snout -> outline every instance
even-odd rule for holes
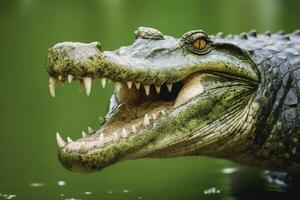
[[[58,75],[66,75],[71,74],[75,76],[82,76],[97,72],[101,63],[104,59],[105,56],[102,52],[101,44],[98,42],[87,43],[71,42],[62,42],[64,43],[59,43],[54,46],[48,50],[48,54],[46,63],[45,67],[50,76],[55,77]]]

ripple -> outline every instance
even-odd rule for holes
[[[44,185],[44,183],[37,182],[34,182],[30,183],[30,186],[33,187],[43,187]]]
[[[66,182],[62,180],[59,180],[57,183],[58,186],[62,186],[61,187],[66,185]]]
[[[237,168],[224,168],[223,170],[222,168],[222,173],[227,174],[231,174],[237,171]]]
[[[64,200],[80,200],[82,199],[70,198],[68,198],[66,199]]]
[[[221,191],[215,187],[214,187],[204,190],[204,194],[219,194]]]
[[[92,192],[88,191],[84,192],[85,195],[92,195]]]
[[[3,197],[5,199],[12,199],[16,197],[16,195],[14,194],[6,194],[0,193],[0,197]]]

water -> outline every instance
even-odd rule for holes
[[[112,85],[102,90],[99,83],[93,85],[91,97],[78,93],[79,83],[57,87],[57,98],[51,99],[48,90],[48,77],[44,70],[43,65],[48,48],[58,42],[67,41],[79,41],[83,42],[100,41],[105,49],[111,50],[133,42],[133,32],[139,26],[149,26],[157,28],[164,33],[180,37],[183,33],[192,29],[202,29],[211,35],[221,30],[225,33],[238,33],[256,28],[259,32],[284,30],[289,32],[299,28],[299,1],[275,0],[247,0],[201,1],[191,0],[180,1],[168,0],[164,1],[114,0],[93,1],[75,0],[62,1],[56,0],[48,1],[26,0],[0,0],[0,72],[1,76],[0,121],[1,128],[0,141],[0,199],[165,199],[269,199],[291,198],[297,194],[298,178],[287,185],[279,179],[263,178],[261,171],[255,169],[238,166],[227,161],[200,157],[168,159],[145,159],[122,162],[97,173],[83,175],[68,172],[57,161],[57,147],[54,136],[56,131],[60,131],[64,137],[78,138],[84,127],[98,128],[98,117],[105,114],[107,101],[113,89]]]

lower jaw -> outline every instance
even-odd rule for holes
[[[99,171],[106,167],[124,159],[135,159],[140,157],[144,157],[145,155],[134,155],[135,153],[146,146],[152,141],[156,139],[158,135],[158,132],[155,132],[156,125],[151,119],[151,123],[146,127],[140,129],[139,132],[128,136],[128,138],[120,138],[117,142],[112,141],[107,144],[104,148],[98,148],[82,149],[82,148],[77,151],[69,151],[65,149],[59,149],[59,159],[63,166],[69,170],[79,172],[88,172]],[[86,139],[93,142],[99,136],[93,135],[86,138],[78,139],[80,140]],[[108,129],[103,129],[104,132]],[[129,155],[133,155],[133,157]]]
[[[68,143],[64,148],[59,150],[59,154],[60,162],[68,169],[73,171],[88,172],[99,170],[108,165],[110,165],[122,158],[122,157],[127,156],[131,153],[147,145],[152,140],[157,136],[154,134],[150,134],[154,129],[161,118],[165,116],[167,111],[174,107],[174,101],[166,102],[158,102],[160,101],[154,103],[146,102],[137,106],[126,104],[119,106],[116,112],[115,116],[113,116],[94,134],[81,138],[73,142]],[[102,146],[98,147],[97,143],[101,134],[103,134],[105,142]],[[145,125],[145,115],[147,114],[149,122]],[[114,138],[114,133],[118,133],[118,138]],[[134,125],[136,130],[132,132],[132,125]],[[124,130],[126,130],[126,137],[122,135]],[[129,157],[125,159],[130,159]]]

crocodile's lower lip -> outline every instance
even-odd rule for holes
[[[84,167],[83,161],[78,162],[78,159],[83,159],[83,157],[93,156],[97,155],[97,159],[102,153],[103,160],[96,160],[102,164],[101,168],[114,162],[122,158],[126,152],[135,150],[139,146],[134,146],[136,140],[143,140],[145,146],[157,136],[150,134],[146,137],[147,131],[154,129],[160,125],[165,120],[167,112],[182,104],[186,101],[203,92],[198,75],[199,73],[195,73],[171,85],[165,84],[161,86],[151,85],[145,85],[134,83],[115,83],[116,87],[114,98],[118,101],[118,106],[111,116],[106,116],[106,121],[100,129],[96,131],[89,129],[88,133],[83,132],[82,137],[75,141],[68,137],[66,143],[57,132],[57,141],[60,148],[59,153],[59,157],[61,162],[65,167],[74,171],[83,171],[87,168],[90,172],[92,167]],[[83,78],[79,79],[83,84],[88,95],[91,90],[91,78]],[[55,78],[50,78],[50,92],[53,91]],[[64,81],[66,80],[58,75],[57,80]],[[121,151],[115,150],[122,147],[122,155],[117,154]],[[101,78],[104,88],[106,79]],[[70,75],[68,81],[71,82]],[[91,164],[90,162],[91,158],[87,164]],[[96,169],[99,170],[99,164]],[[115,153],[118,155],[110,155]],[[140,135],[144,136],[141,139]]]

